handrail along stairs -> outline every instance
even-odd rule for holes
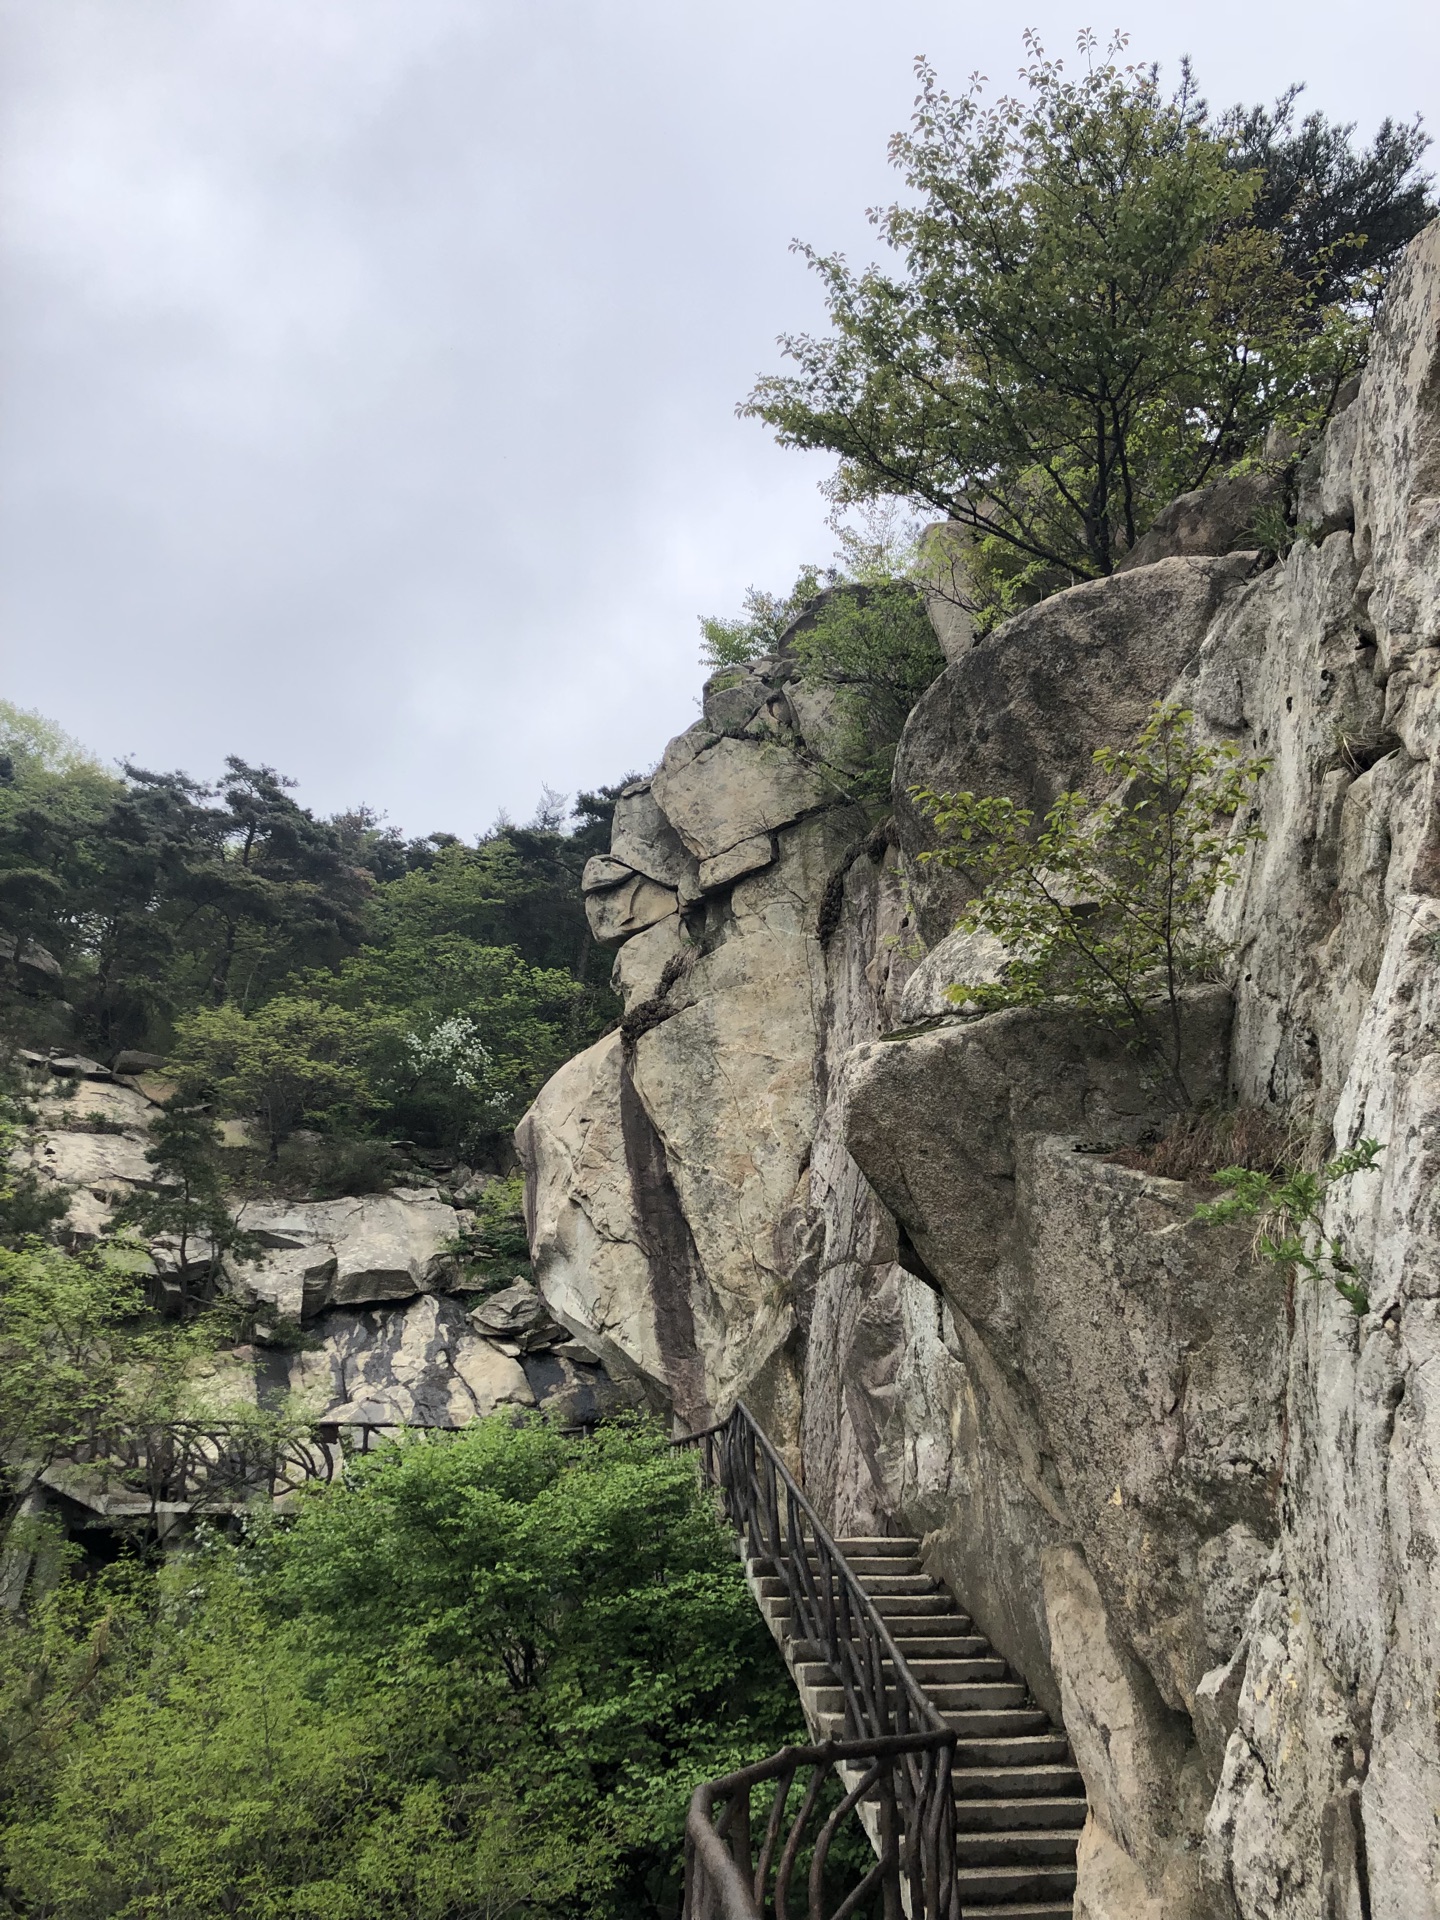
[[[744,1403],[739,1401],[727,1419],[675,1443],[700,1451],[706,1477],[720,1489],[728,1516],[755,1559],[772,1566],[789,1595],[791,1647],[829,1665],[844,1691],[845,1738],[816,1748],[795,1749],[696,1790],[687,1822],[687,1915],[692,1920],[753,1920],[762,1913],[786,1797],[779,1787],[758,1864],[751,1861],[749,1809],[750,1786],[772,1777],[787,1787],[801,1764],[816,1768],[815,1779],[779,1863],[793,1869],[802,1831],[827,1767],[838,1764],[849,1791],[817,1841],[810,1881],[810,1920],[821,1920],[820,1883],[824,1855],[840,1818],[863,1799],[878,1800],[877,1864],[831,1918],[843,1920],[878,1881],[884,1885],[886,1920],[898,1920],[903,1906],[912,1920],[959,1920],[951,1775],[956,1737],[917,1682],[881,1616],[808,1499]],[[788,1874],[775,1886],[775,1914],[783,1917]],[[726,1803],[718,1822],[712,1814],[716,1799]]]

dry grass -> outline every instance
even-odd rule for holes
[[[1240,1107],[1231,1109],[1200,1109],[1177,1116],[1161,1135],[1132,1147],[1123,1147],[1108,1157],[1112,1162],[1163,1178],[1207,1186],[1218,1169],[1234,1166],[1281,1174],[1299,1158],[1297,1142],[1285,1121],[1266,1109]]]

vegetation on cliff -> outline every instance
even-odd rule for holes
[[[1193,714],[1161,702],[1130,747],[1099,749],[1093,758],[1114,792],[1096,804],[1077,791],[1060,794],[1038,828],[1032,811],[1002,796],[915,791],[914,797],[945,842],[920,858],[961,870],[977,890],[957,924],[964,932],[988,934],[1005,954],[995,979],[958,982],[946,991],[956,1004],[980,1010],[1061,1002],[1113,1029],[1151,1061],[1174,1099],[1190,1105],[1183,1055],[1182,992],[1187,985],[1216,976],[1226,953],[1207,922],[1216,890],[1233,882],[1247,847],[1262,835],[1250,801],[1268,762],[1227,743],[1210,746],[1193,738]]]

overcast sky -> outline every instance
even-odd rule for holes
[[[734,612],[748,582],[784,587],[802,560],[828,558],[822,457],[783,453],[733,405],[777,359],[773,336],[821,317],[791,236],[869,257],[864,208],[893,194],[884,143],[911,110],[913,55],[927,52],[955,88],[975,69],[1010,84],[1028,23],[1066,54],[1091,13],[1033,1],[1021,11],[921,0],[100,0],[0,0],[0,693],[49,715],[102,755],[213,777],[227,752],[278,766],[322,812],[366,800],[407,831],[480,832],[502,810],[527,818],[545,784],[569,793],[647,766],[696,711],[698,612]],[[1301,78],[1311,103],[1368,131],[1388,112],[1440,125],[1440,11],[1431,0],[1214,0],[1204,8],[1149,6],[1131,13],[1131,54],[1174,66],[1189,51],[1212,103],[1265,98]]]

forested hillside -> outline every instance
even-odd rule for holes
[[[408,841],[365,808],[317,819],[276,771],[231,758],[213,786],[179,772],[107,771],[47,721],[0,703],[0,1031],[13,1045],[77,1051],[107,1064],[126,1051],[173,1059],[222,1111],[260,1117],[273,1156],[298,1126],[334,1138],[403,1139],[496,1168],[505,1160],[508,1130],[546,1075],[615,1019],[606,958],[592,943],[578,896],[585,859],[607,844],[616,788],[580,796],[572,815],[550,802],[527,827],[501,824],[472,844],[444,831]]]

